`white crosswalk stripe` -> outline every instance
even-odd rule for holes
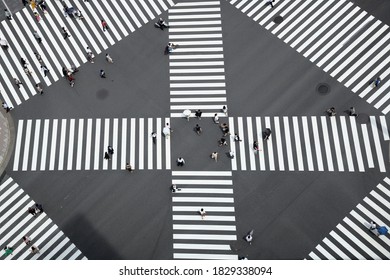
[[[102,1],[88,2],[80,0],[70,1],[64,1],[69,7],[73,7],[81,11],[84,19],[80,20],[69,16],[65,17],[61,1],[47,0],[48,13],[44,14],[40,9],[35,10],[40,14],[41,20],[37,22],[29,5],[15,14],[12,21],[5,20],[1,23],[5,31],[0,31],[0,37],[8,41],[10,47],[6,50],[1,49],[0,54],[3,61],[0,65],[0,92],[2,99],[11,107],[15,107],[36,94],[35,83],[44,86],[48,86],[57,81],[62,74],[62,67],[79,66],[87,61],[85,51],[87,45],[95,54],[99,54],[142,26],[139,19],[145,23],[155,18],[174,4],[171,0],[125,1]],[[41,64],[37,59],[34,53],[41,55],[43,63],[51,72],[45,77],[41,71]],[[28,77],[24,72],[21,62],[21,58],[25,59],[28,64],[28,68],[32,71],[32,76]],[[39,44],[32,34],[35,29],[42,38],[42,43]],[[103,31],[101,25],[101,19],[106,20],[110,30]],[[65,41],[61,28],[66,27],[70,36]],[[14,83],[14,77],[24,83],[18,89]],[[3,69],[9,69],[9,73]]]
[[[284,116],[282,123],[279,116],[273,117],[240,117],[234,118],[229,116],[230,144],[231,150],[235,152],[236,157],[232,158],[232,170],[247,170],[249,165],[251,170],[306,171],[322,171],[353,172],[357,170],[362,173],[369,168],[376,168],[381,172],[386,172],[386,165],[383,153],[388,136],[386,119],[373,116],[369,116],[370,123],[357,124],[356,117],[344,116],[329,117],[325,116],[317,117],[296,116],[290,117]],[[272,133],[268,140],[263,140],[265,128],[270,128]],[[255,153],[253,146],[254,140],[258,141],[259,151]],[[236,132],[243,141],[235,142],[233,136]],[[361,150],[366,151],[363,155]]]
[[[388,236],[384,235],[377,236],[369,230],[370,225],[370,221],[374,221],[378,226],[384,226],[390,229],[390,217],[389,213],[390,205],[390,180],[386,177],[383,183],[378,184],[363,200],[360,204],[359,204],[337,225],[335,229],[331,231],[313,251],[309,253],[308,259],[342,259],[346,260],[353,259],[390,259],[390,240]]]
[[[226,91],[224,63],[222,40],[214,41],[213,39],[222,39],[222,30],[220,1],[193,1],[195,2],[179,3],[169,10],[169,41],[180,46],[169,54],[170,77],[171,113],[170,117],[184,117],[183,110],[190,110],[193,118],[195,110],[201,109],[204,117],[212,117],[216,113],[221,116],[226,116],[222,111],[222,107],[226,105]]]
[[[381,111],[386,115],[390,110],[390,93],[388,93],[390,72],[388,67],[390,46],[390,33],[389,26],[376,19],[350,1],[320,1],[316,0],[302,1],[287,0],[275,2],[274,8],[261,2],[244,0],[238,1],[228,1],[233,5],[294,49],[343,84],[352,91]],[[378,88],[370,86],[370,82],[379,77],[383,80]],[[280,24],[273,21],[278,16],[284,17]]]
[[[33,216],[27,211],[29,207],[35,207],[35,203],[11,177],[6,177],[0,185],[0,200],[1,204],[0,213],[0,221],[1,225],[0,232],[0,248],[7,246],[11,247],[14,251],[8,256],[3,249],[0,258],[2,260],[19,259],[17,260],[30,259],[56,259],[60,260],[65,259],[71,259],[72,255],[77,259],[85,259],[85,257],[51,219],[47,216],[45,212],[39,213]],[[34,244],[41,250],[38,254],[32,254],[29,247],[21,238],[26,235],[30,237],[31,241],[31,245]]]
[[[172,184],[175,184],[179,190],[172,194],[173,230],[173,259],[236,259],[239,257],[232,251],[231,246],[237,239],[235,221],[233,188],[232,171],[172,171]],[[202,207],[207,214],[202,218],[199,212]]]
[[[72,119],[18,120],[13,167],[13,171],[76,170],[118,170],[124,170],[128,162],[134,169],[170,169],[170,140],[161,133],[162,118],[150,118],[146,120],[143,118],[99,119]],[[113,147],[114,151],[109,160],[103,159],[109,145]],[[156,143],[153,143],[152,132],[157,132]],[[169,122],[169,118],[165,118],[165,123]]]

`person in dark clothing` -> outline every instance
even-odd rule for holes
[[[271,135],[272,132],[271,129],[267,128],[266,129],[264,132],[264,140],[268,140],[270,135]]]

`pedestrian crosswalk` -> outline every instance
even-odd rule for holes
[[[38,7],[36,11],[40,14],[41,20],[37,21],[34,16],[30,6],[26,7],[13,15],[13,20],[1,21],[0,38],[8,41],[10,47],[6,50],[0,48],[0,55],[2,59],[0,63],[0,93],[4,101],[11,107],[15,107],[36,94],[35,84],[41,84],[48,87],[54,82],[58,81],[62,75],[62,67],[79,66],[87,61],[86,50],[87,45],[95,54],[99,54],[104,50],[118,42],[155,17],[174,5],[173,0],[144,0],[140,1],[128,0],[97,1],[65,0],[66,5],[82,11],[83,19],[78,19],[65,16],[61,1],[47,0],[48,13],[43,13]],[[28,67],[32,72],[32,77],[26,75],[21,64],[21,58],[25,59]],[[45,65],[51,72],[45,77],[40,70],[41,65]],[[101,19],[105,19],[110,29],[104,32],[101,27]],[[33,34],[35,29],[42,38],[42,43],[38,43]],[[18,89],[14,84],[14,78],[18,78],[24,84]],[[61,29],[63,26],[71,36],[65,40]],[[37,59],[35,52],[41,56],[42,62]]]
[[[169,118],[137,118],[90,119],[53,119],[19,120],[16,129],[16,140],[12,171],[77,170],[125,170],[127,162],[134,168],[139,170],[146,169],[171,169],[170,137],[164,138],[162,131],[163,126],[169,122]],[[104,159],[108,146],[113,147],[114,151],[109,160]],[[156,132],[157,136],[154,142],[151,132]]]
[[[273,8],[264,1],[250,0],[228,0],[237,8],[294,49],[343,84],[353,92],[357,93],[369,103],[386,114],[390,111],[390,94],[388,90],[390,85],[389,73],[389,66],[390,34],[388,25],[376,19],[350,1],[344,0],[324,0],[294,1],[290,0],[276,1]],[[372,87],[369,82],[380,76],[382,82],[379,88]],[[280,15],[283,19],[282,23],[277,23],[273,20]]]
[[[173,259],[237,259],[238,257],[231,249],[231,243],[237,241],[235,221],[235,214],[232,175],[232,171],[172,171],[172,184],[176,184],[178,191],[172,193],[173,231]],[[199,211],[203,208],[206,213],[203,219]]]
[[[223,116],[222,107],[226,105],[226,91],[223,46],[220,1],[195,1],[193,2],[183,2],[176,4],[173,8],[169,10],[169,42],[180,45],[169,56],[171,117],[183,117],[184,110],[191,110],[194,116],[194,111],[199,109],[203,112],[203,116],[210,117],[217,113]]]
[[[377,168],[381,172],[386,172],[388,158],[385,159],[383,149],[385,142],[390,139],[385,116],[370,116],[368,123],[360,123],[356,117],[344,116],[329,117],[325,116],[300,116],[281,116],[272,117],[229,117],[228,122],[230,133],[230,149],[236,155],[232,160],[232,170],[315,171],[364,172],[371,168]],[[272,133],[268,140],[264,140],[263,131],[267,128],[271,129]],[[259,151],[255,150],[253,145],[254,141],[258,141]],[[233,141],[236,133],[243,141]]]
[[[0,260],[8,260],[12,259],[19,260],[31,259],[52,260],[74,260],[87,259],[82,253],[44,212],[33,216],[27,212],[28,208],[36,204],[11,177],[7,177],[0,186],[0,247],[2,250]],[[3,249],[6,245],[14,250],[11,255],[6,256]],[[41,251],[37,254],[32,254],[30,248],[34,243]],[[30,237],[31,241],[30,245],[26,245],[22,238],[26,235]]]
[[[346,260],[355,259],[363,260],[368,259],[390,259],[390,241],[389,237],[384,235],[378,236],[374,235],[369,229],[370,225],[370,221],[374,221],[378,226],[385,226],[390,229],[390,217],[389,213],[390,207],[390,179],[386,177],[383,183],[379,183],[363,200],[360,204],[345,217],[328,236],[323,239],[321,243],[317,245],[307,258],[316,260],[325,259],[342,259]]]

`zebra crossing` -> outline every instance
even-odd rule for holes
[[[384,143],[390,139],[385,116],[369,116],[369,123],[358,123],[356,117],[336,116],[332,117],[322,116],[301,117],[293,116],[273,117],[228,117],[230,133],[230,149],[236,155],[232,160],[232,170],[306,171],[315,171],[364,172],[371,168],[377,168],[381,172],[386,172],[386,165],[383,150]],[[272,133],[268,140],[263,140],[263,132],[266,128],[270,128]],[[259,151],[254,150],[253,143],[258,140]],[[241,138],[240,142],[234,141],[235,132]]]
[[[389,76],[390,72],[389,68],[390,34],[388,26],[351,2],[346,0],[300,0],[296,1],[288,0],[277,1],[272,9],[265,1],[229,0],[230,3],[294,49],[336,79],[346,87],[386,114],[390,111],[390,94],[389,90],[390,82]],[[379,88],[372,87],[369,82],[377,77],[381,77],[382,82]],[[278,16],[283,17],[283,21],[278,24],[273,20]]]
[[[386,177],[383,183],[379,183],[374,190],[371,191],[356,208],[349,213],[328,235],[315,248],[309,255],[307,259],[312,259],[316,260],[325,259],[342,259],[346,260],[355,259],[363,260],[368,259],[390,259],[390,240],[388,236],[377,236],[369,231],[370,221],[374,221],[378,225],[390,228],[390,217],[389,213],[390,207],[390,179]]]
[[[232,171],[172,171],[172,184],[176,184],[179,191],[172,193],[173,231],[173,259],[238,259],[238,256],[231,251],[231,242],[237,241],[235,221],[235,214],[232,175]],[[203,220],[199,212],[202,207],[206,213]]]
[[[16,142],[12,170],[16,171],[91,170],[125,170],[127,162],[134,168],[139,170],[146,169],[171,169],[170,137],[164,138],[162,132],[163,126],[169,122],[169,118],[137,118],[89,119],[53,119],[19,120],[16,129]],[[113,147],[114,151],[109,160],[103,159],[109,145]],[[156,132],[157,136],[154,144],[151,132]]]
[[[227,104],[226,95],[226,90],[222,33],[221,14],[220,1],[198,1],[194,2],[184,2],[176,4],[173,8],[169,9],[169,41],[180,46],[169,55],[171,117],[183,117],[183,110],[191,110],[193,116],[195,110],[200,109],[205,117],[212,117],[217,111],[222,117],[221,109]]]
[[[81,11],[84,19],[76,19],[64,16],[63,8],[61,1],[47,0],[48,13],[44,14],[40,9],[34,10],[40,14],[41,20],[37,22],[29,5],[13,15],[13,20],[5,20],[1,22],[0,31],[0,38],[8,41],[10,47],[6,50],[0,49],[0,55],[2,59],[0,63],[0,93],[4,101],[11,107],[15,107],[36,94],[35,83],[49,86],[54,82],[58,81],[62,75],[62,67],[79,66],[87,61],[86,56],[86,49],[87,45],[96,55],[100,53],[121,40],[175,4],[172,0],[143,0],[137,1],[129,0],[96,1],[64,0],[68,7],[73,7]],[[40,70],[41,64],[34,53],[41,55],[44,65],[51,71],[46,78]],[[31,78],[26,75],[21,64],[21,58],[25,59],[32,74]],[[110,29],[104,32],[101,27],[101,19],[105,19]],[[71,36],[64,41],[61,27],[66,28]],[[42,38],[43,43],[39,44],[33,35],[35,29]],[[19,90],[14,84],[14,77],[24,83]]]
[[[52,260],[74,260],[87,259],[82,253],[63,233],[44,212],[33,216],[27,212],[28,208],[36,204],[11,177],[7,177],[0,186],[0,200],[1,204],[0,209],[0,247],[2,251],[0,258],[2,260],[8,260],[12,259],[19,260],[31,259]],[[30,237],[33,244],[39,247],[40,253],[34,255],[30,251],[30,246],[26,245],[21,238],[26,235]],[[13,247],[13,254],[6,256],[3,249],[6,246]]]

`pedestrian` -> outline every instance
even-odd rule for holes
[[[112,146],[109,145],[107,151],[108,149],[108,153],[111,155],[115,154],[114,153],[114,150]]]
[[[273,8],[274,7],[273,2],[275,2],[275,0],[267,0],[267,3]]]
[[[381,82],[381,78],[379,77],[375,78],[375,79],[370,81],[369,84],[374,88],[379,87],[379,86]]]
[[[43,213],[44,212],[43,207],[43,205],[41,204],[36,203],[35,206],[35,207],[39,213]]]
[[[40,64],[43,64],[43,61],[41,55],[40,55],[36,52],[34,52],[35,55],[37,59]]]
[[[154,23],[156,24],[154,25],[162,30],[164,30],[164,28],[168,28],[170,26],[161,18],[159,18],[158,22]]]
[[[128,163],[126,163],[126,165],[125,169],[130,172],[132,173],[134,170],[130,164]]]
[[[228,145],[226,139],[225,138],[221,138],[219,141],[219,146]]]
[[[2,106],[5,110],[7,113],[14,108],[8,106],[5,102],[2,102]]]
[[[45,1],[41,1],[39,5],[39,6],[44,13],[47,14],[48,12],[47,11],[47,7]]]
[[[62,68],[62,73],[65,79],[68,75],[69,72],[70,74],[70,72],[64,65]]]
[[[106,61],[110,63],[113,63],[113,60],[109,54],[107,53],[105,57],[106,57]]]
[[[41,18],[38,12],[36,11],[34,11],[33,14],[35,17],[37,22],[38,22],[42,19]]]
[[[253,148],[256,153],[259,149],[258,142],[258,141],[255,140],[253,144]]]
[[[10,12],[6,9],[4,9],[5,13],[5,17],[9,20],[12,20],[12,16]]]
[[[230,150],[228,155],[230,159],[233,159],[234,157],[234,152]]]
[[[28,211],[31,215],[36,216],[37,212],[36,214],[36,210],[35,207],[30,207],[29,206]]]
[[[332,107],[326,110],[326,112],[327,112],[329,116],[335,116],[336,114],[336,112],[335,107]]]
[[[19,59],[21,60],[21,64],[23,67],[28,65],[27,61],[23,58]]]
[[[371,221],[370,224],[370,228],[368,229],[373,230],[377,228],[377,227],[376,223],[373,221]]]
[[[20,88],[20,85],[24,84],[19,80],[16,78],[14,78],[14,82],[17,87]]]
[[[223,133],[223,136],[228,136],[226,135],[230,134],[228,125],[225,123],[221,124],[220,126]]]
[[[270,130],[272,129],[266,128],[263,134],[264,134],[264,140],[268,140],[270,135],[271,135],[272,131]]]
[[[226,105],[225,104],[222,108],[222,112],[227,116],[228,112],[228,110]]]
[[[216,163],[218,158],[218,153],[217,152],[213,152],[212,154],[211,152],[211,158],[215,160]]]
[[[216,112],[213,118],[214,122],[214,123],[218,124],[219,122],[219,118]]]
[[[23,236],[22,240],[23,238],[23,241],[27,244],[25,245],[29,245],[31,242],[31,238],[29,236],[25,235],[26,236]]]
[[[22,3],[24,6],[28,5],[28,1],[26,0],[22,0]]]
[[[40,45],[41,41],[42,43],[42,38],[41,37],[36,30],[34,30],[33,35]]]
[[[100,72],[100,77],[102,78],[106,78],[105,73],[105,71],[101,69]]]
[[[199,136],[202,132],[202,128],[198,125],[200,124],[196,124],[195,129],[196,132]]]
[[[71,87],[74,87],[75,81],[75,79],[71,73],[69,71],[67,78]]]
[[[5,246],[4,248],[5,254],[4,252],[3,256],[8,256],[13,254],[13,248],[9,246]]]
[[[157,133],[156,132],[152,132],[151,135],[153,143],[154,144],[156,144],[157,137]]]
[[[87,46],[86,50],[88,62],[89,61],[92,63],[94,63],[93,58],[94,60],[94,55],[90,48]]]
[[[109,29],[107,23],[103,18],[101,21],[102,28],[104,32],[105,31]]]
[[[105,152],[104,157],[105,158],[103,159],[110,160],[110,157],[108,153],[109,152]]]
[[[172,131],[169,125],[169,123],[166,123],[165,127],[163,129],[163,133],[167,139],[170,135],[170,134]]]
[[[41,71],[43,74],[45,78],[50,71],[45,65],[41,65]]]
[[[195,111],[195,116],[200,120],[202,115],[202,111],[199,109]]]
[[[201,216],[202,221],[204,219],[206,215],[206,212],[202,207],[199,212],[199,213]]]
[[[234,141],[238,142],[236,141],[242,141],[242,138],[241,140],[237,133],[235,133],[234,137]]]
[[[31,248],[31,252],[32,254],[36,254],[40,252],[40,250],[38,246],[34,245],[32,245]]]
[[[253,241],[253,237],[252,234],[248,233],[245,237],[245,239],[251,246],[252,239]]]
[[[177,191],[181,191],[181,189],[179,188],[177,188],[176,184],[172,184],[170,190],[171,188],[171,192],[174,193]]]
[[[32,72],[27,66],[27,64],[25,64],[24,67],[24,71],[27,76],[31,77],[32,76]]]
[[[177,160],[177,166],[184,166],[185,162],[185,160],[181,157],[180,156]]]
[[[62,27],[62,31],[64,39],[68,39],[67,38],[71,36],[69,35],[67,29],[66,31],[65,27]]]
[[[349,114],[351,116],[353,116],[357,117],[358,115],[356,112],[356,111],[354,107],[350,107]]]
[[[35,0],[31,0],[30,2],[31,8],[33,11],[36,9],[36,1]]]

